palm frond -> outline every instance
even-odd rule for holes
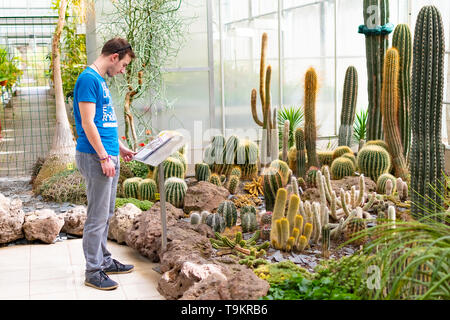
[[[288,139],[289,148],[293,146],[295,142],[294,137],[294,132],[298,127],[302,126],[304,117],[304,112],[302,107],[294,106],[287,107],[283,106],[277,111],[277,119],[279,130],[279,145],[282,149],[282,144],[283,134],[282,129],[284,126],[285,120],[289,120],[290,124],[289,129],[289,141]]]
[[[363,110],[359,112],[361,113],[356,114],[355,123],[354,121],[353,130],[354,128],[353,137],[355,142],[358,143],[362,140],[366,140],[367,123],[368,115],[368,110]]]

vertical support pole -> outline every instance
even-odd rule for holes
[[[164,169],[163,162],[161,162],[158,166],[159,181],[160,201],[161,215],[162,237],[162,249],[163,253],[166,250],[167,246],[167,227],[166,222],[167,224],[166,215],[166,204],[164,184]]]

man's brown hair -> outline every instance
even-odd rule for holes
[[[120,60],[127,54],[129,55],[131,59],[135,59],[135,55],[130,45],[127,40],[119,37],[116,37],[112,39],[107,41],[104,45],[101,52],[102,55],[108,56],[115,53],[118,53],[119,57],[119,61]]]

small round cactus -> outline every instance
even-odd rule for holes
[[[362,148],[359,152],[357,158],[358,167],[361,173],[368,177],[370,177],[373,181],[377,181],[379,176],[383,174],[388,172],[391,165],[390,156],[387,150],[382,147],[375,145],[370,145]]]
[[[353,163],[350,159],[339,157],[334,160],[331,166],[331,173],[334,180],[339,180],[347,176],[352,176],[354,173],[355,169]]]
[[[221,181],[220,176],[214,173],[215,174],[211,174],[209,181],[211,183],[221,187],[222,186],[222,182]]]
[[[377,181],[377,193],[382,194],[386,194],[386,182],[389,180],[393,181],[392,182],[392,192],[390,193],[394,193],[396,189],[396,178],[392,175],[388,173],[383,173],[385,174],[380,175]]]
[[[182,207],[184,203],[184,198],[186,194],[187,190],[187,186],[186,182],[182,179],[175,177],[171,177],[166,180],[164,185],[165,189],[166,197],[167,201],[173,205],[178,208]]]
[[[344,154],[347,153],[353,153],[353,152],[350,147],[346,146],[339,146],[341,147],[337,147],[333,152],[333,157],[332,155],[333,160],[337,159],[338,158]]]
[[[195,164],[195,177],[197,181],[208,181],[211,175],[211,171],[208,164],[204,163],[197,163],[199,164]]]
[[[156,182],[152,179],[148,178],[140,181],[138,185],[139,199],[142,200],[147,200],[151,201],[155,199],[155,195],[157,190]]]
[[[196,225],[201,223],[201,217],[199,213],[197,212],[192,212],[190,216],[190,222],[192,225]]]
[[[129,178],[124,181],[122,187],[123,185],[123,192],[127,198],[133,198],[138,199],[139,197],[139,184],[143,179],[139,177],[132,177],[134,178]]]

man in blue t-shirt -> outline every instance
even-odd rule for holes
[[[118,284],[108,277],[107,273],[127,273],[132,271],[134,265],[125,265],[112,258],[110,253],[106,248],[109,224],[109,220],[114,213],[116,193],[120,168],[119,154],[127,163],[136,153],[124,146],[119,140],[117,120],[109,89],[104,79],[105,75],[112,77],[125,72],[127,66],[135,56],[130,45],[125,39],[115,38],[106,42],[99,57],[79,75],[74,90],[74,98],[73,103],[77,134],[76,159],[77,166],[86,181],[88,206],[87,207],[87,217],[83,232],[83,249],[86,261],[85,284],[92,287],[103,290],[109,290],[117,288]]]

